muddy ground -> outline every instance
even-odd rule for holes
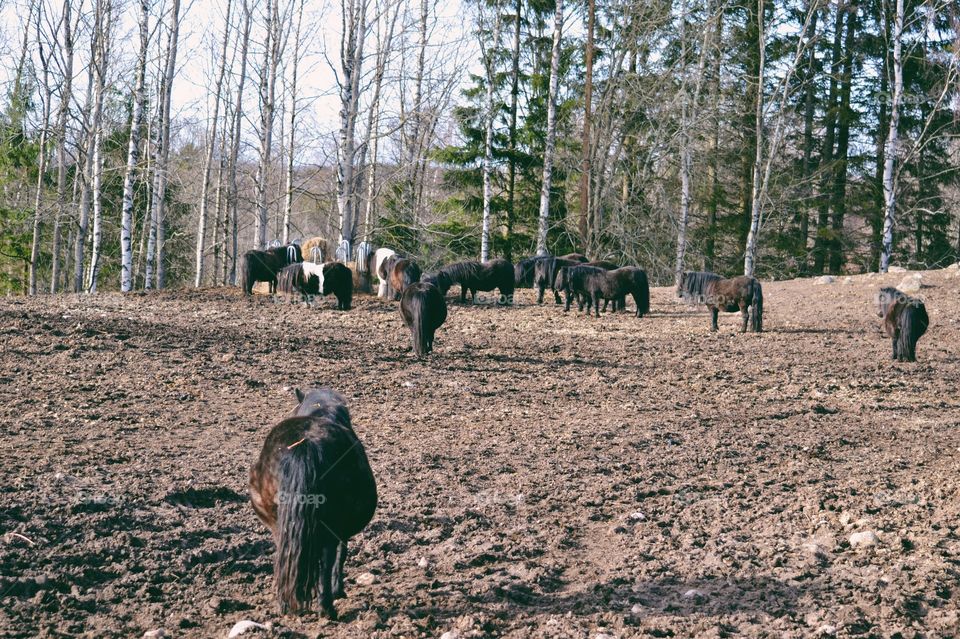
[[[639,320],[628,314],[590,318],[549,305],[536,306],[528,289],[513,308],[453,305],[428,362],[415,361],[396,306],[361,296],[351,312],[244,300],[236,290],[0,299],[0,633],[12,637],[136,637],[162,627],[168,637],[223,637],[242,618],[272,624],[272,637],[579,637],[943,637],[957,634],[960,593],[960,398],[960,279],[952,270],[924,274],[931,329],[919,344],[919,364],[893,363],[871,304],[878,286],[898,283],[904,274],[855,278],[822,285],[799,281],[765,284],[765,333],[740,335],[737,315],[722,315],[720,333],[711,335],[706,310],[684,307],[667,288],[652,291],[652,316]],[[279,615],[272,590],[272,541],[246,501],[247,472],[270,426],[293,407],[291,387],[323,384],[345,394],[376,475],[382,501],[369,528],[353,540],[347,565],[349,598],[338,603],[341,622]],[[870,530],[878,536],[875,546],[851,548],[850,535]]]

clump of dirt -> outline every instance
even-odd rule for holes
[[[396,305],[361,295],[350,312],[277,303],[231,290],[0,299],[0,532],[0,635],[15,637],[132,637],[160,627],[170,636],[223,637],[239,619],[272,624],[274,637],[436,637],[453,630],[463,637],[595,637],[856,636],[941,636],[957,630],[960,413],[955,387],[960,375],[960,277],[946,271],[925,273],[921,291],[932,321],[914,364],[893,363],[872,302],[879,286],[898,284],[903,274],[764,284],[766,333],[739,335],[737,315],[722,315],[720,333],[711,334],[706,309],[683,306],[670,289],[653,289],[651,316],[638,320],[629,312],[595,318],[536,303],[530,291],[520,291],[514,308],[454,303],[429,360],[414,359]],[[372,524],[350,544],[347,599],[338,602],[341,622],[279,615],[273,592],[271,539],[246,501],[246,476],[268,430],[295,402],[290,388],[329,385],[345,395],[376,475],[382,500]]]

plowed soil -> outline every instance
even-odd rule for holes
[[[639,320],[629,312],[592,318],[548,304],[538,307],[525,289],[513,308],[454,302],[430,359],[416,361],[396,306],[362,295],[350,312],[275,303],[263,295],[247,301],[235,290],[0,299],[0,635],[14,637],[135,637],[159,628],[169,637],[224,637],[239,619],[271,624],[270,637],[564,637],[944,637],[958,634],[960,595],[960,398],[960,277],[947,270],[923,274],[931,328],[919,345],[919,363],[893,363],[872,303],[878,286],[897,284],[904,275],[860,276],[823,285],[808,281],[765,283],[765,333],[740,335],[737,315],[722,315],[719,333],[711,334],[706,309],[683,306],[669,288],[653,289],[651,315]],[[273,591],[272,540],[247,503],[246,476],[268,430],[295,404],[291,388],[329,385],[346,396],[382,495],[375,519],[352,543],[340,622],[279,615]],[[850,536],[875,532],[874,546],[851,546]]]

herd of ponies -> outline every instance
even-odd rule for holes
[[[277,547],[273,575],[282,613],[307,610],[315,597],[323,617],[337,619],[334,600],[345,596],[343,571],[348,540],[370,523],[377,505],[376,484],[363,447],[354,433],[345,399],[333,390],[323,388],[296,392],[297,405],[288,417],[272,428],[250,473],[250,496],[256,514],[271,531]],[[477,292],[499,291],[498,304],[510,305],[516,288],[535,288],[540,304],[548,288],[567,311],[575,300],[580,310],[600,315],[600,302],[623,311],[627,294],[633,298],[638,318],[650,312],[649,282],[642,268],[591,260],[580,254],[528,257],[514,265],[503,259],[458,262],[425,274],[415,260],[384,247],[364,253],[355,268],[377,278],[378,297],[399,302],[400,313],[412,336],[413,349],[419,358],[432,351],[435,332],[447,320],[446,293],[458,284],[462,303],[468,294],[475,303]],[[255,282],[268,282],[272,293],[301,296],[334,295],[338,309],[350,310],[354,284],[353,270],[341,262],[324,261],[326,244],[320,237],[302,243],[246,252],[241,285],[249,296]],[[690,302],[706,305],[711,313],[711,331],[718,331],[718,312],[741,312],[741,332],[763,330],[763,293],[759,280],[743,276],[727,279],[710,272],[685,272],[680,279],[676,295]],[[882,288],[876,298],[884,332],[892,341],[894,360],[916,361],[916,343],[930,324],[923,302],[894,288]]]

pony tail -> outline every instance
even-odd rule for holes
[[[752,283],[753,293],[752,298],[751,329],[756,332],[762,332],[763,328],[762,322],[763,306],[763,297],[761,284],[755,278]]]
[[[420,295],[414,295],[411,299],[413,309],[412,336],[414,349],[418,357],[424,357],[426,354],[426,346],[428,342],[427,328],[424,315],[426,314],[425,301]]]
[[[316,490],[319,478],[315,476],[316,469],[320,468],[320,450],[312,441],[306,440],[286,450],[280,460],[278,474],[277,523],[275,539],[277,547],[274,565],[274,575],[278,598],[283,612],[296,611],[299,607],[299,602],[310,602],[314,596],[320,577],[320,563],[322,548],[318,538],[323,534],[318,525],[320,519],[315,512],[325,497]]]
[[[647,315],[650,311],[650,292],[648,279],[645,272],[641,271],[639,275],[640,285],[639,310],[641,315]]]

